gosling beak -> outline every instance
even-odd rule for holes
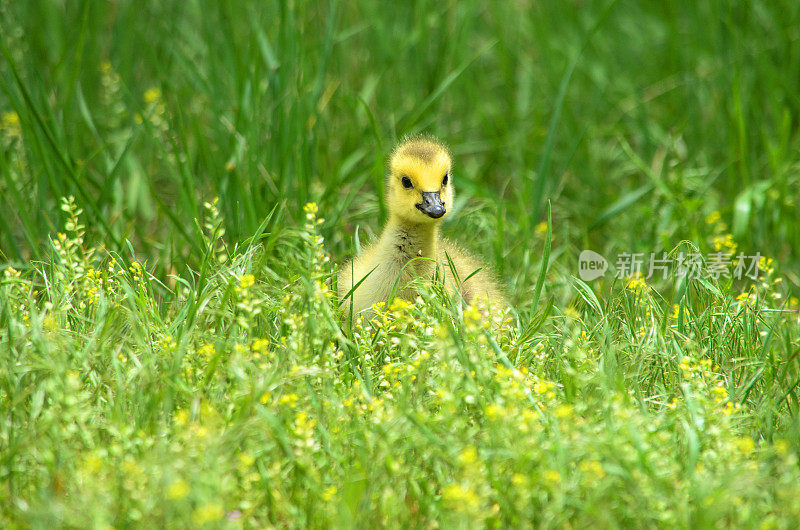
[[[436,219],[441,217],[447,212],[443,203],[442,203],[439,190],[432,192],[422,192],[422,202],[417,204],[416,207],[425,214],[432,218]]]

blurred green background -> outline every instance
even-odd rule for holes
[[[58,198],[73,195],[84,210],[90,236],[112,250],[127,252],[127,239],[155,273],[179,272],[202,259],[198,226],[204,215],[203,202],[218,197],[229,247],[251,236],[276,205],[267,230],[274,231],[299,223],[305,201],[319,202],[327,248],[337,260],[353,253],[356,226],[364,239],[378,230],[386,213],[380,202],[386,155],[402,135],[424,131],[440,136],[454,150],[459,214],[450,218],[445,231],[491,261],[506,279],[513,298],[523,305],[536,276],[547,198],[553,205],[554,255],[572,273],[580,248],[592,248],[602,253],[668,251],[685,238],[708,250],[714,231],[704,219],[716,210],[741,251],[774,257],[795,287],[798,283],[800,151],[800,3],[793,1],[668,2],[604,1],[533,2],[421,1],[412,2],[106,1],[1,0],[0,6],[0,97],[2,152],[0,159],[0,260],[18,267],[48,251],[47,239],[63,225]]]

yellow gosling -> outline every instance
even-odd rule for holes
[[[390,159],[386,184],[386,193],[389,218],[379,238],[352,261],[341,266],[338,282],[339,297],[346,311],[352,310],[354,314],[369,310],[377,302],[388,302],[393,291],[403,299],[412,301],[417,297],[412,281],[421,279],[432,280],[437,269],[448,293],[453,294],[457,289],[467,304],[483,308],[490,306],[506,307],[503,297],[488,268],[463,250],[439,234],[440,225],[452,208],[454,197],[451,153],[442,143],[431,137],[414,137],[403,141],[394,149]],[[454,265],[458,280],[452,274],[449,262]],[[344,298],[355,285],[359,285],[346,300]]]

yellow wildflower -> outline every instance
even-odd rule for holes
[[[752,453],[755,448],[755,442],[750,436],[744,436],[739,438],[734,442],[736,446],[743,455],[748,456]]]
[[[251,348],[254,352],[257,352],[262,354],[266,352],[268,348],[270,341],[267,339],[260,338],[253,341]]]
[[[309,221],[313,221],[315,220],[318,209],[316,202],[307,202],[303,208],[306,214],[306,219]]]
[[[568,404],[564,404],[558,406],[555,411],[556,418],[562,419],[570,417],[573,415],[573,406]]]
[[[564,316],[568,318],[576,320],[580,319],[580,313],[572,306],[567,306],[563,311]]]
[[[481,315],[477,308],[471,305],[464,309],[463,314],[463,321],[465,325],[469,328],[475,327],[474,326],[481,321]]]
[[[713,241],[714,250],[719,252],[724,250],[729,253],[735,253],[738,246],[733,239],[732,234],[722,234],[724,235],[714,236]]]
[[[246,289],[252,286],[255,282],[255,276],[252,274],[246,274],[241,277],[239,281],[239,285],[241,289]]]
[[[156,87],[152,87],[145,91],[144,96],[144,100],[146,104],[150,104],[160,99],[161,97],[161,90]]]
[[[189,486],[187,482],[182,479],[178,479],[170,485],[167,489],[167,498],[174,500],[179,500],[184,498],[188,495],[189,491]]]
[[[388,309],[393,312],[399,312],[408,311],[412,309],[412,304],[402,298],[396,297],[392,301]]]
[[[649,287],[641,273],[629,275],[625,282],[625,286],[628,290],[638,292],[645,292],[649,290]]]
[[[473,511],[479,507],[480,500],[477,494],[467,486],[460,484],[450,484],[443,489],[442,494],[443,500],[452,506],[452,508],[458,511],[465,511],[469,512]]]
[[[218,503],[209,503],[204,505],[203,505],[194,510],[193,515],[193,520],[198,526],[206,523],[220,520],[224,515],[224,511],[222,505]]]
[[[186,409],[181,409],[176,411],[174,415],[174,419],[176,424],[180,426],[186,426],[189,422],[190,416],[190,412]]]
[[[549,469],[544,472],[543,477],[546,482],[552,485],[556,485],[560,483],[562,479],[561,474],[555,470]]]
[[[534,392],[538,394],[543,394],[548,392],[555,388],[555,384],[549,381],[537,381],[533,387]]]
[[[334,498],[338,490],[335,486],[330,486],[324,490],[322,496],[323,500],[325,501],[329,501]]]
[[[238,455],[238,458],[241,466],[245,468],[250,467],[255,461],[255,460],[250,454],[246,453],[242,453]]]
[[[596,460],[586,460],[580,462],[578,468],[584,473],[592,476],[597,479],[601,479],[605,477],[606,473],[600,462]]]
[[[477,461],[478,457],[477,451],[475,447],[470,445],[463,449],[459,454],[458,459],[461,465],[465,466],[469,466],[473,464]]]
[[[0,119],[0,127],[5,130],[13,131],[19,129],[20,120],[19,115],[13,111],[2,113],[2,117]]]
[[[295,407],[299,399],[298,395],[294,393],[290,393],[282,396],[279,400],[278,403],[282,405],[286,404],[290,407]]]
[[[499,405],[495,403],[491,403],[486,407],[485,411],[486,415],[489,420],[494,420],[501,416],[502,409]]]
[[[217,352],[213,343],[207,343],[199,348],[197,352],[198,354],[207,358],[207,359],[214,355]]]
[[[83,463],[84,467],[89,473],[94,474],[99,473],[103,466],[103,459],[95,452],[91,452],[85,459]]]

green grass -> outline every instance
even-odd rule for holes
[[[800,521],[800,332],[798,326],[800,223],[800,4],[791,1],[534,3],[426,2],[393,5],[368,2],[16,2],[0,0],[0,434],[0,527],[435,527],[796,527]],[[419,132],[435,133],[453,148],[457,200],[444,232],[487,260],[505,282],[513,310],[509,320],[494,327],[431,286],[412,304],[397,302],[371,323],[340,327],[335,294],[336,266],[379,231],[386,214],[382,199],[385,158],[398,137]],[[622,252],[758,252],[772,260],[759,279],[613,281],[612,275],[586,283],[577,278],[579,252],[592,248],[612,261]]]

